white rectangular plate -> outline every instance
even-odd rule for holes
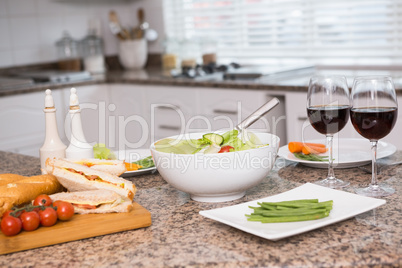
[[[294,235],[309,231],[347,219],[359,214],[369,211],[386,203],[385,200],[361,196],[340,190],[336,190],[309,183],[303,185],[283,193],[268,197],[240,204],[217,209],[207,210],[198,212],[203,216],[258,236],[271,240],[277,240]],[[333,208],[328,217],[317,220],[296,222],[278,223],[264,223],[247,221],[245,214],[249,214],[254,211],[248,206],[258,206],[257,202],[275,202],[300,199],[317,199],[324,201],[333,200]]]

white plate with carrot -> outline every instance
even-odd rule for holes
[[[149,173],[155,172],[156,168],[151,157],[151,153],[149,149],[136,149],[138,150],[133,150],[119,151],[115,152],[117,158],[121,160],[125,160],[127,171],[119,176],[124,177],[128,177],[137,176]]]
[[[348,168],[355,167],[371,163],[371,146],[369,140],[363,139],[355,139],[352,138],[348,139],[334,139],[333,148],[334,168]],[[303,145],[300,152],[300,144],[296,144],[296,146],[292,146],[286,145],[281,147],[278,152],[278,156],[282,157],[288,160],[300,163],[307,166],[319,168],[328,168],[328,158],[329,152],[325,145],[326,143],[325,139],[315,140],[306,141]],[[377,159],[383,158],[391,155],[396,152],[396,147],[389,143],[383,141],[379,141],[377,151]]]

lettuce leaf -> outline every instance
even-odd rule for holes
[[[116,155],[109,149],[105,147],[107,146],[104,144],[95,144],[93,148],[94,156],[94,158],[99,159],[114,160],[116,159]]]

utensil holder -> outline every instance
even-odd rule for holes
[[[119,44],[119,58],[120,62],[125,69],[141,69],[145,66],[147,59],[147,42],[143,37],[142,39],[130,40],[121,41]]]

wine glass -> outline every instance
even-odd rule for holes
[[[372,161],[372,179],[370,185],[365,188],[359,188],[355,191],[360,195],[375,197],[383,197],[393,194],[396,190],[386,185],[379,185],[377,179],[377,167],[376,163],[377,147],[378,140],[388,135],[395,125],[397,118],[397,100],[393,82],[391,77],[371,76],[359,77],[355,78],[352,89],[351,97],[352,105],[350,113],[351,117],[351,122],[358,133],[365,138],[369,139],[371,143]]]
[[[315,76],[310,79],[307,100],[307,114],[310,122],[314,129],[320,133],[326,135],[327,141],[327,146],[329,147],[328,172],[327,178],[314,183],[331,188],[342,188],[347,186],[350,183],[336,178],[334,173],[333,164],[333,135],[343,129],[349,118],[350,105],[349,90],[345,76]]]

